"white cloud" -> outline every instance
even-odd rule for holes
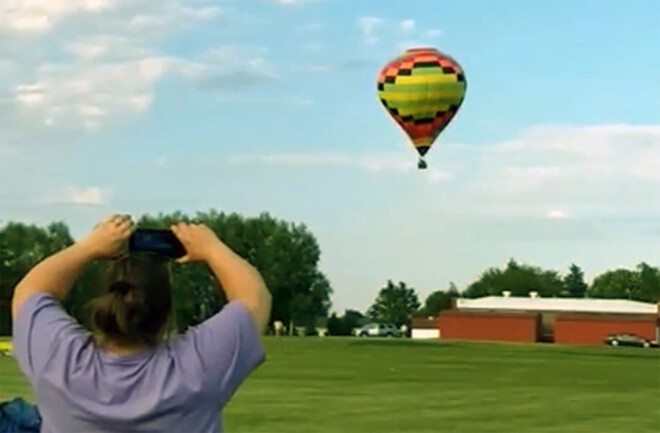
[[[42,84],[36,83],[38,84],[26,85],[21,85],[17,86],[15,90],[16,100],[20,103],[25,106],[30,106],[39,105],[44,102],[44,90]]]
[[[163,74],[165,70],[168,65],[168,60],[163,58],[145,58],[137,63],[139,77],[147,81],[154,81],[160,78]]]
[[[265,164],[307,167],[326,166],[337,166],[348,165],[352,162],[351,158],[343,155],[323,154],[296,154],[292,153],[288,154],[272,154],[258,155],[252,154],[236,155],[229,158],[229,163],[238,165],[260,163]]]
[[[314,2],[318,0],[265,0],[272,3],[274,3],[285,6],[297,5]]]
[[[222,14],[222,9],[216,6],[211,6],[196,8],[185,7],[175,0],[161,0],[160,7],[156,8],[150,7],[145,7],[143,12],[129,15],[131,16],[123,21],[128,24],[129,29],[135,31],[145,31],[162,30],[168,32],[179,27],[187,25],[191,22],[209,21],[214,19]]]
[[[108,193],[97,187],[80,188],[70,187],[67,191],[67,196],[65,196],[72,204],[81,205],[102,205],[106,202]]]
[[[107,204],[111,194],[110,190],[97,187],[84,187],[70,186],[58,191],[52,192],[41,201],[45,204],[67,204],[81,206],[101,206]]]
[[[403,19],[399,21],[388,20],[378,17],[366,16],[359,19],[357,24],[360,29],[363,42],[368,45],[378,43],[382,41],[386,44],[390,44],[399,50],[403,50],[415,47],[432,46],[437,42],[437,38],[442,35],[442,30],[438,29],[431,29],[419,28],[417,22],[412,19]]]
[[[556,166],[504,166],[502,172],[503,179],[513,184],[517,184],[526,189],[532,188],[545,181],[555,178],[560,178],[562,175],[562,167]]]
[[[86,41],[79,41],[81,42],[72,43],[67,46],[67,49],[80,59],[87,60],[91,60],[96,58],[100,56],[107,51],[107,47],[103,44]]]
[[[536,161],[544,161],[545,169],[526,167],[527,173],[536,177],[557,177],[556,175],[579,177],[584,175],[599,177],[626,176],[660,182],[660,125],[640,125],[612,124],[580,127],[558,126],[547,126],[530,128],[522,132],[517,138],[495,146],[493,151],[507,158],[523,156]],[[560,161],[564,164],[560,167],[547,167],[551,161]]]
[[[382,18],[370,16],[365,16],[358,19],[357,24],[360,29],[362,33],[363,40],[365,44],[373,44],[379,41],[379,37],[378,30],[383,26],[384,22]]]
[[[0,5],[0,30],[6,29],[12,31],[36,33],[43,33],[51,30],[55,24],[67,16],[79,13],[96,13],[113,8],[120,0],[47,0],[42,1],[24,0],[4,0]]]
[[[167,24],[168,20],[166,17],[154,15],[142,14],[137,14],[139,15],[132,16],[129,21],[129,25],[133,28],[137,29],[141,29],[153,27],[163,26]]]
[[[206,89],[234,89],[270,83],[278,80],[279,76],[274,66],[267,58],[267,53],[265,49],[229,45],[207,50],[201,58],[204,66],[194,78],[200,86]]]
[[[151,105],[152,101],[152,95],[148,94],[139,95],[133,96],[128,99],[128,105],[136,112],[144,112],[148,110]]]
[[[276,166],[284,166],[305,168],[320,167],[342,167],[355,168],[372,173],[388,173],[395,172],[402,173],[416,171],[416,164],[414,159],[402,158],[402,155],[388,153],[359,155],[337,154],[291,153],[281,154],[247,155],[237,155],[230,157],[229,162],[236,165],[253,164],[264,164]],[[430,182],[437,182],[449,179],[453,176],[447,172],[439,170],[431,170],[428,177]]]
[[[420,174],[427,177],[429,190],[423,192],[425,199],[433,207],[480,215],[516,216],[548,219],[584,218],[596,215],[660,215],[660,125],[596,125],[577,127],[539,127],[523,130],[514,139],[485,146],[438,143],[426,158],[430,168]],[[409,173],[419,178],[414,156],[409,153],[364,155],[299,153],[289,154],[247,155],[233,157],[230,162],[234,164],[265,164],[274,166],[308,168],[352,168],[374,173]],[[444,186],[451,181],[451,190]]]
[[[194,69],[194,64],[186,64],[177,59],[149,57],[136,61],[83,65],[62,65],[46,64],[37,70],[37,79],[35,83],[18,85],[14,90],[17,100],[23,107],[19,117],[24,124],[53,126],[68,128],[83,126],[87,129],[96,129],[106,122],[145,112],[151,105],[153,98],[153,86],[165,73],[183,74],[190,69]]]
[[[371,172],[377,173],[386,172],[409,172],[415,169],[416,165],[409,159],[402,159],[400,155],[394,155],[385,154],[381,155],[369,155],[358,157],[353,159],[353,163],[357,166]]]
[[[0,135],[32,137],[24,140],[32,142],[46,127],[48,135],[58,129],[96,130],[110,123],[143,113],[153,105],[155,84],[166,76],[177,76],[187,80],[196,80],[213,69],[200,58],[183,58],[162,53],[157,44],[167,36],[184,29],[192,23],[213,20],[224,13],[213,0],[186,2],[179,0],[163,0],[155,3],[150,0],[0,0],[0,38],[3,42],[3,58],[0,62],[0,108],[3,114],[0,124]],[[263,59],[249,59],[248,68],[256,69],[264,65]],[[62,57],[59,49],[70,55]]]
[[[416,25],[415,20],[409,19],[407,19],[400,22],[400,28],[402,32],[407,33],[409,32],[414,31]]]
[[[221,14],[222,10],[216,5],[204,6],[196,8],[184,6],[180,0],[159,0],[157,8],[152,1],[142,0],[4,0],[0,5],[0,31],[23,33],[42,34],[51,32],[71,18],[80,18],[80,20],[87,20],[99,17],[106,23],[114,21],[139,29],[167,26],[171,27],[192,20],[211,20]]]
[[[24,155],[20,147],[16,146],[12,146],[0,141],[0,160],[6,164],[12,158],[20,157]]]
[[[82,62],[88,62],[102,60],[106,62],[137,59],[151,55],[151,51],[140,42],[136,41],[135,37],[107,34],[109,35],[92,35],[79,38],[70,42],[65,45],[65,49],[72,54],[78,60]]]
[[[80,104],[79,107],[79,111],[82,116],[89,118],[101,117],[105,115],[105,111],[98,107],[94,105],[86,104]]]
[[[471,155],[454,168],[455,173],[471,173],[471,179],[455,192],[462,197],[465,209],[502,214],[538,215],[541,209],[560,209],[564,214],[579,217],[607,214],[660,215],[660,125],[595,125],[578,127],[546,126],[527,129],[511,140],[471,150]],[[469,146],[455,146],[448,149],[439,146],[431,156],[441,153],[443,161],[452,160],[461,161],[461,153],[470,151]]]
[[[454,174],[450,172],[431,168],[432,169],[428,169],[428,173],[429,179],[431,182],[436,183],[446,181],[452,179],[454,176]]]
[[[210,20],[220,15],[222,11],[220,7],[214,6],[209,6],[196,9],[183,7],[179,7],[179,9],[184,16],[191,18],[203,20]]]
[[[560,220],[568,218],[566,214],[563,210],[555,209],[548,212],[548,218],[556,220]]]

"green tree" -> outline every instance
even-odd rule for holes
[[[327,325],[328,335],[333,336],[351,336],[353,329],[360,327],[363,323],[365,318],[358,310],[345,310],[343,317],[338,317],[336,313],[333,313],[328,320]]]
[[[641,285],[640,275],[637,272],[626,269],[618,269],[614,270],[609,270],[595,277],[587,292],[589,298],[627,299],[637,299],[640,293]]]
[[[448,293],[452,298],[456,298],[460,297],[460,293],[457,287],[454,282],[450,282]]]
[[[468,298],[478,298],[488,296],[490,293],[490,288],[488,284],[482,280],[484,275],[482,273],[482,278],[470,284],[466,289],[463,295]]]
[[[331,286],[327,279],[319,270],[320,249],[314,235],[303,225],[276,219],[265,213],[251,219],[234,213],[228,214],[211,210],[190,217],[178,211],[170,215],[144,216],[139,221],[139,227],[165,228],[178,221],[196,222],[206,224],[231,248],[260,271],[273,297],[271,321],[279,320],[288,325],[291,333],[295,326],[312,326],[317,317],[326,317],[330,304]],[[218,291],[215,283],[203,267],[191,268],[186,265],[173,268],[174,280],[178,281],[174,290],[177,324],[179,329],[199,322],[215,312],[224,302],[224,298],[215,296]],[[189,296],[192,289],[196,293],[194,297]],[[207,300],[200,306],[199,299]],[[186,270],[185,278],[179,275]]]
[[[576,298],[584,298],[588,287],[584,280],[584,274],[580,267],[572,263],[569,269],[569,273],[564,277],[563,282],[563,289],[562,294],[568,296]]]
[[[292,321],[296,324],[308,326],[312,325],[318,317],[327,317],[328,310],[331,304],[329,296],[332,291],[328,280],[322,272],[317,272],[315,278],[309,287],[304,288],[294,295],[292,299],[291,306]]]
[[[510,291],[513,296],[526,296],[531,292],[536,292],[543,297],[551,297],[560,295],[563,288],[563,284],[562,280],[557,272],[552,270],[544,270],[538,267],[518,263],[512,258],[504,269],[490,268],[483,273],[478,280],[469,285],[465,292],[466,297],[473,298],[490,295],[495,296],[501,295],[503,291]]]
[[[640,285],[639,296],[636,298],[641,301],[652,302],[656,303],[660,301],[660,267],[653,267],[644,262],[637,265],[637,270],[640,276]]]
[[[414,288],[408,288],[404,282],[400,282],[397,286],[389,279],[386,286],[381,289],[374,303],[368,310],[367,315],[370,319],[380,323],[392,323],[399,327],[404,324],[409,325],[412,314],[421,306]]]
[[[587,293],[589,297],[596,298],[625,299],[636,300],[646,302],[660,302],[660,268],[652,266],[644,262],[636,266],[635,270],[621,268],[614,270],[609,270],[597,276],[589,287]]]
[[[338,317],[336,313],[332,313],[332,315],[328,318],[327,325],[327,334],[330,336],[338,336],[345,335],[342,333],[343,325],[342,320]]]
[[[438,290],[428,295],[422,308],[421,311],[424,316],[436,316],[443,310],[451,309],[454,296],[448,292]]]
[[[353,329],[362,326],[366,320],[365,316],[360,312],[356,310],[346,309],[343,318],[346,329],[347,328],[349,336]]]
[[[88,318],[86,315],[87,312],[85,308],[89,300],[96,296],[102,288],[101,283],[107,269],[107,261],[94,261],[84,270],[63,302],[63,305],[67,312],[81,323],[86,324]]]
[[[17,222],[10,222],[0,229],[0,335],[7,335],[11,333],[11,300],[14,288],[25,274],[34,266],[48,256],[74,243],[67,226],[62,222],[55,222],[44,228],[33,225],[28,225]]]
[[[205,223],[231,248],[257,268],[263,276],[273,296],[273,309],[271,320],[280,320],[288,324],[292,332],[294,324],[312,327],[318,317],[326,317],[330,306],[331,284],[318,268],[320,248],[313,234],[303,225],[276,219],[265,213],[253,218],[247,218],[237,214],[226,214],[212,210],[198,213],[193,217],[178,211],[170,214],[145,215],[137,219],[138,227],[151,228],[167,228],[179,221]],[[11,320],[9,305],[13,288],[24,274],[40,260],[73,243],[65,224],[57,221],[45,229],[12,222],[0,230],[0,332],[8,333]],[[173,284],[174,326],[180,331],[199,323],[218,311],[226,301],[222,290],[203,264],[180,265],[172,262],[171,269]],[[106,270],[106,262],[100,261],[89,266],[78,280],[64,303],[65,308],[75,317],[84,322],[85,311],[84,307],[98,292],[101,279]]]

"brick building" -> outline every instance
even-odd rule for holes
[[[644,338],[660,340],[660,304],[654,304],[628,300],[557,298],[539,298],[533,291],[529,297],[512,297],[506,293],[502,296],[491,296],[475,299],[458,299],[454,309],[443,312],[436,320],[441,339],[526,342],[554,342],[564,344],[602,344],[608,335],[620,333],[632,333]]]

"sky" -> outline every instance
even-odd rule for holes
[[[0,0],[0,225],[15,220],[42,225],[64,220],[78,239],[109,213],[126,212],[136,216],[179,210],[191,214],[212,209],[255,217],[263,212],[309,227],[322,249],[320,267],[333,285],[333,310],[367,309],[389,278],[413,286],[421,299],[453,282],[462,290],[490,266],[503,267],[510,258],[564,273],[572,262],[582,267],[588,280],[611,267],[632,268],[642,261],[660,265],[660,1],[391,0]],[[467,92],[462,108],[428,153],[429,170],[418,171],[416,152],[376,98],[376,75],[386,63],[410,47],[435,47],[456,59],[466,72]]]

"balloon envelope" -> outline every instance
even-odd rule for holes
[[[395,121],[406,133],[421,156],[426,154],[438,136],[455,116],[463,101],[467,85],[463,69],[454,59],[433,48],[414,48],[407,51],[387,64],[380,73],[378,79],[378,95],[381,102]]]

